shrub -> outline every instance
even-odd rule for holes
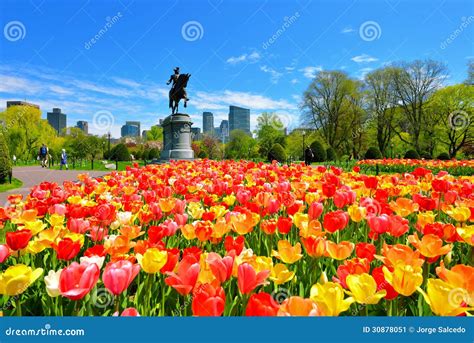
[[[337,159],[337,155],[335,149],[331,147],[330,147],[326,150],[327,160],[328,161],[336,161]]]
[[[151,148],[148,153],[148,159],[153,159],[158,158],[160,157],[160,153],[159,149],[155,148]]]
[[[437,159],[442,160],[450,160],[450,157],[448,153],[447,152],[443,152],[439,154],[437,158]]]
[[[416,150],[408,150],[405,154],[404,158],[409,159],[419,159],[420,157],[420,156]]]
[[[420,155],[421,158],[430,160],[431,158],[432,160],[432,155],[428,152],[422,152]]]
[[[122,143],[118,144],[112,148],[110,154],[109,159],[114,160],[122,161],[126,161],[130,160],[130,153],[126,145]]]
[[[198,158],[202,158],[203,159],[208,158],[208,157],[207,153],[203,150],[201,150],[198,154]]]
[[[271,147],[271,148],[268,154],[268,158],[270,161],[275,160],[282,162],[286,161],[287,158],[286,153],[284,149],[281,144],[277,143]]]
[[[3,183],[7,181],[12,171],[10,156],[7,144],[3,133],[0,133],[0,183]]]
[[[326,160],[327,156],[326,151],[323,146],[319,141],[314,141],[310,146],[313,152],[314,156],[313,161],[316,162],[323,162]]]
[[[380,151],[377,147],[369,147],[365,154],[365,159],[381,159],[382,157],[382,155]]]

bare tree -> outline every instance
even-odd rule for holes
[[[421,153],[420,139],[423,128],[423,126],[427,124],[424,111],[426,105],[429,99],[434,92],[441,87],[442,83],[446,77],[446,67],[442,63],[431,60],[417,60],[413,62],[402,62],[397,65],[398,67],[394,73],[393,80],[398,104],[403,110],[405,117],[404,119],[409,123],[409,129],[411,136],[411,143],[418,152]],[[399,136],[402,141],[409,143],[402,136],[398,130],[393,131]]]
[[[377,141],[379,149],[383,156],[386,156],[386,151],[393,135],[394,117],[397,105],[397,99],[393,80],[396,70],[390,67],[386,67],[374,71],[366,75],[365,80],[367,91],[367,110],[369,115],[366,126],[374,123],[376,128]]]
[[[339,148],[344,141],[348,139],[350,134],[347,120],[351,113],[354,114],[353,101],[354,93],[359,92],[358,84],[344,73],[339,71],[321,71],[316,76],[304,94],[304,98],[302,107],[305,112],[305,120],[308,124],[313,125],[319,130],[329,146],[335,149]]]

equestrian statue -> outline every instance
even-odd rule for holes
[[[169,92],[169,108],[171,108],[173,114],[178,113],[178,106],[181,99],[184,99],[184,107],[187,108],[187,103],[188,99],[186,89],[188,81],[192,74],[180,74],[179,67],[175,67],[174,70],[174,74],[170,76],[170,78],[167,83],[168,86],[172,82],[172,86]]]

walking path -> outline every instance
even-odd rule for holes
[[[67,170],[57,170],[45,168],[41,168],[41,166],[28,166],[24,167],[13,167],[13,177],[23,181],[23,187],[14,189],[0,193],[0,206],[2,206],[6,203],[8,195],[13,194],[23,194],[25,197],[30,191],[31,187],[39,184],[44,181],[55,182],[62,186],[63,181],[72,180],[77,180],[77,174],[86,173],[93,177],[103,176],[109,172],[103,171],[89,171]]]

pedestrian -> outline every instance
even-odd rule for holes
[[[43,143],[39,151],[39,159],[41,162],[41,164],[42,168],[46,168],[47,166],[48,159],[47,158],[49,150],[47,146]]]
[[[67,154],[65,150],[66,149],[62,149],[60,165],[60,169],[61,171],[64,165],[66,169],[67,171],[68,169],[67,158]]]
[[[312,150],[308,145],[305,150],[304,155],[305,165],[307,166],[311,165],[311,161],[312,162],[314,158],[314,154]]]

